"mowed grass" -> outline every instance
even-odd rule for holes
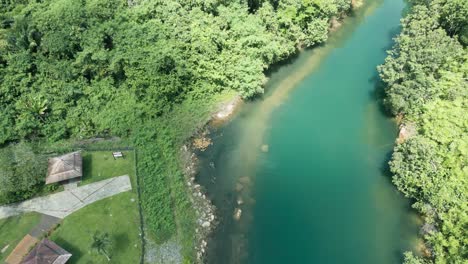
[[[4,263],[6,259],[11,252],[21,240],[24,236],[30,232],[32,228],[40,222],[40,215],[36,213],[30,213],[12,217],[0,220],[0,250],[2,250],[5,246],[9,245],[8,249],[4,253],[0,253],[0,263]]]
[[[85,264],[92,263],[120,263],[124,264],[133,263],[139,263],[141,254],[140,223],[135,192],[126,192],[97,202],[93,204],[89,205],[65,218],[60,226],[51,234],[51,239],[68,251],[73,254],[68,263]],[[108,233],[112,242],[110,250],[111,261],[108,262],[104,255],[102,255],[92,250],[91,245],[93,241],[93,234],[97,231],[104,233]]]
[[[86,151],[82,153],[83,161],[83,177],[81,185],[90,183],[106,179],[113,177],[125,175],[130,175],[134,177],[135,169],[134,164],[135,164],[133,151],[122,151],[124,158],[118,158],[114,160],[112,155],[112,151]]]
[[[61,224],[51,235],[51,239],[68,251],[74,255],[68,263],[86,264],[91,263],[139,263],[141,252],[140,223],[140,218],[138,210],[138,198],[136,186],[135,164],[133,151],[124,151],[125,159],[120,158],[115,161],[112,156],[112,151],[100,151],[92,152],[83,152],[83,181],[81,185],[90,183],[122,175],[129,175],[132,183],[132,190],[128,192],[123,193],[110,197],[87,206],[65,218]],[[112,242],[110,253],[112,261],[108,262],[104,255],[99,254],[91,249],[92,240],[93,236],[96,231],[103,233],[108,233]]]

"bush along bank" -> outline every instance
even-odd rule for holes
[[[380,76],[386,85],[386,94],[385,103],[393,114],[398,115],[401,122],[400,136],[390,162],[390,168],[393,175],[393,182],[402,193],[414,201],[413,206],[424,216],[425,222],[421,229],[426,249],[416,254],[409,252],[405,253],[405,263],[411,264],[434,263],[466,263],[468,259],[468,204],[468,126],[468,86],[467,82],[468,66],[467,40],[468,34],[468,2],[456,0],[437,0],[423,1],[411,0],[410,11],[402,21],[402,30],[383,65],[379,67]]]

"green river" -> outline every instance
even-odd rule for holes
[[[399,30],[399,21],[405,7],[403,0],[369,0],[346,20],[325,45],[301,52],[299,55],[268,73],[269,78],[266,95],[253,102],[245,103],[231,122],[210,129],[213,145],[207,150],[199,153],[201,165],[197,180],[204,188],[217,209],[219,224],[209,242],[208,263],[257,263],[261,264],[288,263],[342,263],[371,264],[401,263],[403,251],[413,249],[417,241],[417,218],[410,209],[409,202],[402,197],[391,183],[387,165],[397,133],[396,122],[382,112],[379,81],[376,67],[383,63],[386,53]]]

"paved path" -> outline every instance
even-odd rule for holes
[[[44,214],[41,214],[41,219],[39,223],[29,232],[29,235],[38,239],[40,239],[57,225],[62,219],[52,216]]]
[[[80,181],[80,179],[78,178],[74,178],[76,179],[71,179],[67,182],[63,184],[64,190],[70,190],[75,189],[77,188]]]
[[[97,201],[132,189],[130,180],[128,175],[124,175],[89,184],[46,196],[36,198],[19,203],[6,206],[0,206],[0,219],[20,214],[26,212],[37,212],[52,216],[59,218],[63,218],[87,205]]]

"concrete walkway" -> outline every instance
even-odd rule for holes
[[[40,239],[57,225],[62,219],[53,216],[42,214],[41,215],[41,219],[39,223],[29,232],[29,235],[38,239]]]
[[[6,206],[0,206],[0,219],[5,218],[27,212],[36,212],[41,213],[59,218],[63,218],[85,206],[100,200],[132,189],[130,180],[128,175],[124,175],[89,184],[75,188],[73,188],[57,193],[42,197],[36,198],[19,203]]]

